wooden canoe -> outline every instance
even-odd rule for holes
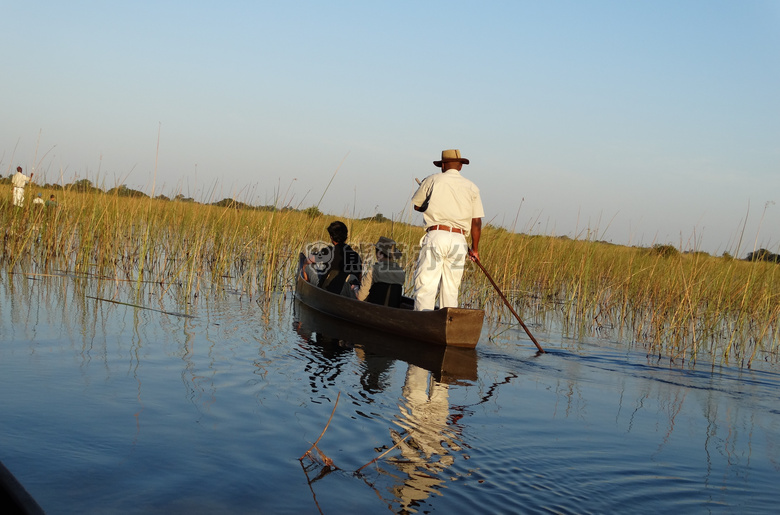
[[[477,309],[457,308],[449,307],[431,311],[416,311],[404,308],[393,308],[361,301],[332,293],[308,283],[299,274],[296,290],[296,298],[305,305],[326,315],[379,331],[427,343],[465,348],[475,348],[480,338],[484,317],[484,311]]]
[[[388,366],[393,362],[402,361],[431,372],[435,381],[447,384],[462,384],[477,381],[477,349],[429,344],[408,338],[381,332],[333,317],[312,309],[302,302],[296,302],[295,317],[296,322],[294,326],[297,333],[312,345],[320,348],[323,355],[354,352],[374,375],[382,373],[381,366]]]
[[[37,515],[44,514],[43,510],[12,473],[0,461],[0,505],[5,506],[4,513]]]

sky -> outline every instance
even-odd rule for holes
[[[679,248],[743,257],[755,247],[780,252],[780,0],[397,1],[80,1],[0,1],[0,171],[4,176],[20,165],[40,183],[68,183],[85,178],[106,189],[123,184],[150,194],[182,195],[206,202],[230,197],[254,205],[318,206],[325,213],[347,217],[384,216],[421,225],[423,218],[408,207],[418,179],[439,171],[432,164],[444,149],[457,148],[471,161],[462,173],[480,187],[487,223],[524,233],[597,239],[624,245],[671,244]]]

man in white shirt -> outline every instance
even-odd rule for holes
[[[32,179],[34,173],[31,173],[29,178],[22,173],[22,167],[18,165],[16,174],[12,177],[13,193],[13,205],[19,207],[23,207],[24,197],[24,188]]]
[[[439,295],[439,307],[458,307],[458,292],[464,269],[466,257],[474,261],[479,261],[478,249],[484,212],[479,190],[473,182],[461,176],[462,165],[469,164],[469,160],[462,157],[458,149],[443,150],[441,160],[432,162],[443,171],[425,178],[412,198],[414,209],[423,213],[426,232],[420,243],[421,249],[414,276],[415,310],[434,310],[437,291]],[[466,240],[471,235],[472,244],[470,249]]]

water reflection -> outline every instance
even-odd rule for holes
[[[366,379],[370,385],[372,376],[380,376],[388,371],[394,362],[399,361],[410,363],[433,373],[434,380],[450,384],[469,383],[477,379],[477,353],[475,349],[465,349],[432,345],[380,333],[323,315],[296,301],[294,329],[304,340],[313,344],[315,354],[322,356],[332,352],[337,359],[356,354],[366,366]]]
[[[747,471],[766,468],[779,472],[778,449],[773,443],[777,428],[777,398],[778,374],[714,366],[709,370],[694,370],[665,367],[650,359],[645,363],[629,363],[625,356],[603,352],[596,356],[561,354],[561,370],[555,371],[556,380],[551,389],[555,396],[553,418],[588,421],[600,416],[611,422],[615,433],[627,441],[639,442],[647,447],[644,461],[636,464],[652,470],[661,464],[675,462],[702,483],[712,499],[718,503],[743,489],[757,488],[754,482],[765,480],[761,474],[749,475]],[[608,445],[592,435],[593,447]],[[625,487],[629,485],[630,477],[619,478]],[[634,450],[622,451],[628,455]]]
[[[144,495],[154,499],[159,513],[182,512],[182,502],[214,512],[312,512],[312,496],[295,460],[320,433],[339,391],[342,400],[322,446],[343,469],[313,472],[312,488],[327,513],[393,511],[450,512],[613,512],[630,505],[643,512],[772,512],[776,503],[776,478],[780,468],[778,390],[780,375],[774,370],[671,366],[619,342],[573,343],[533,358],[520,333],[480,343],[479,352],[429,347],[368,332],[350,335],[345,324],[322,317],[315,323],[298,308],[294,332],[290,301],[251,303],[222,292],[181,299],[154,285],[125,285],[73,276],[45,277],[2,274],[0,282],[0,375],[5,393],[0,395],[0,443],[4,462],[25,478],[44,508],[64,513],[142,512],[135,501]],[[133,307],[88,298],[109,298],[140,305]],[[170,312],[189,312],[198,318],[181,318]]]
[[[391,429],[391,435],[401,452],[401,457],[395,457],[388,460],[406,475],[402,483],[394,487],[394,493],[404,511],[411,509],[427,498],[444,483],[441,473],[455,462],[451,452],[462,452],[459,433],[450,427],[449,385],[433,380],[431,372],[410,364],[407,370],[402,392],[400,411],[394,422],[401,428],[401,433]]]
[[[354,351],[361,369],[360,380],[362,391],[366,394],[365,399],[369,402],[373,402],[373,395],[384,391],[390,386],[391,382],[390,373],[396,361],[390,357],[372,352],[367,352],[364,348],[356,347]]]
[[[319,394],[335,387],[343,370],[349,363],[354,352],[352,346],[343,340],[325,335],[321,332],[317,332],[313,326],[297,320],[293,324],[293,328],[301,337],[304,343],[300,345],[298,354],[305,361],[304,372],[308,375],[309,388],[313,394]],[[312,402],[318,403],[322,401],[313,397]]]
[[[362,401],[371,405],[375,395],[391,386],[390,373],[395,367],[406,366],[406,371],[398,405],[399,412],[393,417],[387,445],[376,449],[381,454],[397,448],[398,452],[376,465],[377,477],[365,483],[374,488],[381,477],[391,482],[386,488],[393,496],[387,503],[398,505],[402,513],[411,510],[435,492],[443,493],[442,487],[450,478],[445,472],[455,461],[454,454],[463,452],[464,447],[457,422],[463,415],[462,409],[452,416],[449,398],[449,386],[477,380],[477,351],[433,346],[383,335],[321,315],[301,304],[296,304],[295,331],[311,344],[310,366],[312,392],[318,393],[321,387],[335,384],[348,355],[353,353],[361,369],[360,380]],[[326,464],[310,482],[315,483],[334,469],[327,457],[322,459]],[[368,416],[358,405],[355,412]]]

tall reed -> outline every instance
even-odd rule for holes
[[[649,352],[694,362],[702,355],[748,366],[756,359],[777,359],[780,309],[780,274],[776,263],[740,261],[696,253],[685,254],[665,248],[633,248],[594,241],[518,234],[489,226],[482,230],[481,260],[525,319],[540,326],[559,323],[564,334],[578,339],[590,335],[608,335],[645,346]],[[326,226],[338,217],[320,215],[318,210],[258,210],[98,193],[84,193],[66,189],[60,193],[60,208],[11,207],[9,199],[0,199],[0,261],[9,272],[68,273],[126,282],[158,284],[168,294],[186,298],[206,288],[227,288],[254,298],[293,288],[299,254],[311,240],[327,240]],[[393,237],[405,254],[401,262],[407,271],[407,291],[411,290],[411,278],[422,228],[402,222],[343,219],[350,227],[350,242],[369,259],[379,235]],[[512,319],[476,266],[469,264],[461,291],[461,305],[484,308],[498,321]]]

